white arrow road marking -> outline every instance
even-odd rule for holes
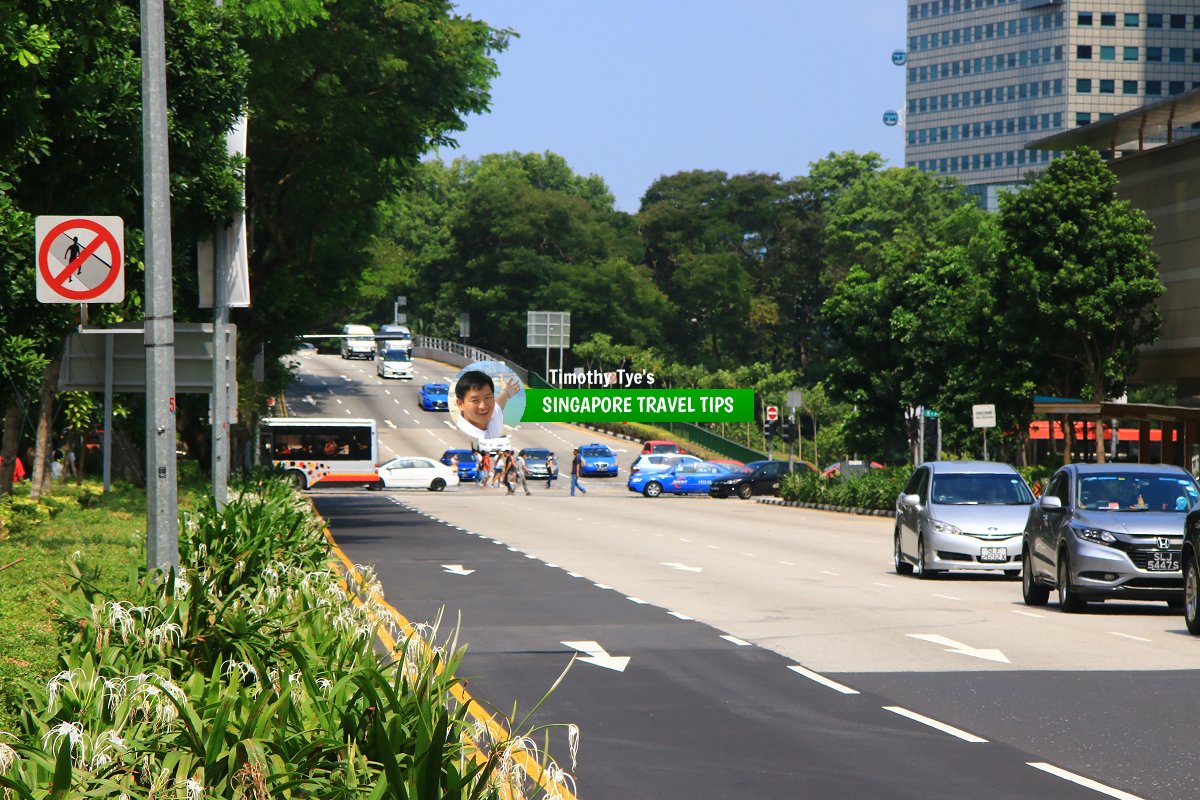
[[[660,562],[662,566],[667,566],[673,569],[698,573],[702,571],[702,567],[691,567],[678,562]]]
[[[1114,798],[1118,800],[1143,800],[1140,797],[1108,786],[1044,762],[1025,762],[1030,766],[1055,776]]]
[[[1002,663],[1012,663],[999,649],[976,649],[943,636],[930,634],[907,634],[908,637],[947,647],[947,651]]]
[[[388,426],[390,428],[394,429],[397,427],[393,421],[389,420],[385,420],[385,422]]]
[[[563,641],[562,644],[585,655],[578,660],[623,673],[630,660],[630,657],[621,657],[609,655],[604,648],[594,641]]]
[[[445,564],[441,567],[449,574],[464,576],[472,574],[475,570],[471,569],[464,569],[463,565],[459,564]]]
[[[310,395],[306,395],[303,399],[307,404],[315,405],[316,403],[315,399]]]
[[[949,725],[901,707],[895,706],[885,706],[884,709],[926,725],[933,728],[971,743],[987,743],[988,740]]]

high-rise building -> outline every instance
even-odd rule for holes
[[[1056,153],[1024,149],[1027,143],[1073,127],[1090,124],[1152,101],[1200,87],[1200,4],[1194,0],[908,0],[905,164],[929,172],[954,176],[976,193],[986,207],[994,207],[997,190],[1021,182],[1030,171],[1043,168]]]

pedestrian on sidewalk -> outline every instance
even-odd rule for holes
[[[579,480],[582,473],[582,460],[579,449],[575,448],[573,452],[573,457],[571,469],[571,489],[570,493],[573,497],[577,488],[581,493],[586,494],[586,490]]]

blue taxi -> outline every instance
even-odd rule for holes
[[[629,478],[627,487],[630,491],[642,493],[646,497],[657,497],[664,493],[684,495],[689,494],[708,495],[713,482],[736,474],[731,470],[740,469],[707,462],[681,462],[661,471],[640,471]]]
[[[586,444],[580,448],[581,466],[581,476],[617,476],[619,472],[616,454],[606,445],[599,443]]]

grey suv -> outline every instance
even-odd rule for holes
[[[1165,465],[1123,465],[1069,464],[1053,475],[1043,496],[1031,508],[1024,533],[1023,596],[1027,605],[1045,605],[1051,589],[1056,589],[1061,610],[1068,612],[1085,611],[1088,601],[1115,598],[1165,601],[1173,608],[1182,608],[1184,597],[1181,552],[1186,514],[1200,498],[1200,488],[1193,477],[1181,467]]]
[[[1016,576],[1021,557],[1021,532],[1034,496],[1016,469],[1004,463],[960,461],[939,461],[922,464],[914,472],[897,500],[894,539],[894,568],[897,573],[929,578],[948,570],[1004,570],[1011,578]]]

